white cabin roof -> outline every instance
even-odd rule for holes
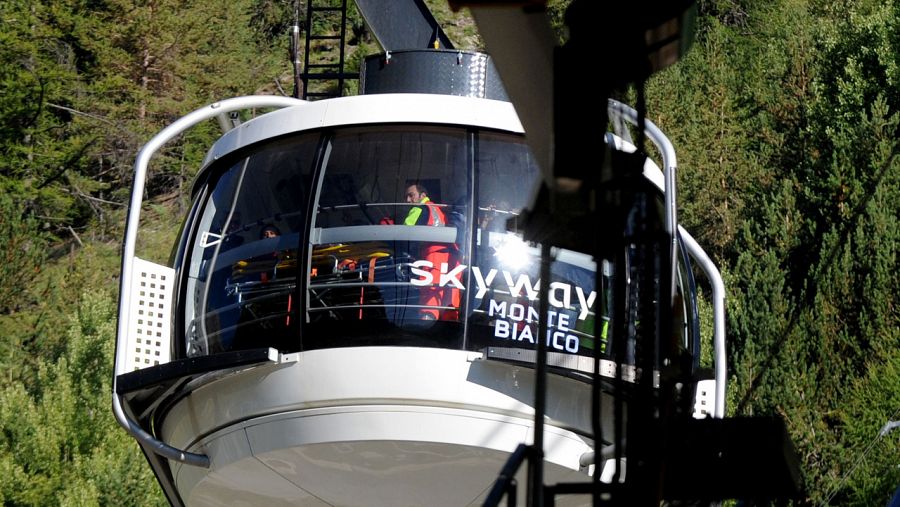
[[[214,161],[237,150],[264,140],[292,133],[326,127],[373,124],[412,123],[454,125],[493,129],[522,134],[524,130],[512,105],[503,101],[433,94],[378,94],[345,97],[312,102],[271,112],[244,123],[223,135],[209,150],[203,164],[203,171]]]

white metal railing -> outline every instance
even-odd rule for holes
[[[713,415],[717,418],[723,418],[725,414],[725,394],[727,382],[727,363],[725,337],[725,288],[720,272],[710,258],[691,235],[682,227],[677,225],[676,200],[676,179],[677,161],[673,145],[658,127],[650,121],[645,119],[645,134],[661,153],[663,166],[663,182],[648,178],[664,192],[666,230],[672,237],[669,254],[673,271],[671,280],[674,280],[675,259],[678,234],[682,239],[687,253],[698,265],[712,285],[714,337],[715,394]],[[636,110],[610,98],[608,105],[610,120],[624,120],[637,127],[638,117]],[[627,150],[636,150],[633,144],[623,141],[623,148]]]
[[[679,225],[679,232],[686,249],[691,257],[698,265],[710,281],[712,286],[713,320],[714,334],[713,338],[714,346],[714,360],[716,385],[715,390],[715,408],[714,417],[719,418],[725,417],[725,396],[727,377],[727,367],[725,333],[725,289],[723,280],[719,271],[715,265],[705,252],[687,230]]]
[[[146,449],[172,460],[196,466],[209,467],[209,459],[206,455],[192,453],[175,448],[157,439],[145,430],[124,411],[123,398],[117,391],[117,377],[129,370],[127,338],[129,331],[133,300],[132,295],[136,263],[144,262],[134,256],[146,178],[150,159],[166,143],[199,123],[231,112],[255,108],[281,108],[302,105],[305,101],[288,97],[268,96],[245,96],[218,102],[196,110],[176,121],[153,137],[140,151],[135,161],[133,182],[124,242],[120,282],[120,297],[114,371],[112,389],[113,412],[118,423],[136,439]],[[170,347],[168,343],[160,345]]]

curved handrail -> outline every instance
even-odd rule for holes
[[[722,419],[725,415],[725,395],[727,380],[727,366],[725,336],[725,289],[722,277],[718,269],[705,252],[687,230],[679,226],[679,232],[689,254],[698,264],[710,281],[712,286],[714,340],[714,359],[716,388],[715,392],[714,417]]]
[[[676,230],[684,240],[687,252],[698,264],[712,284],[714,332],[714,355],[716,388],[714,414],[715,418],[723,418],[725,414],[725,394],[727,382],[727,361],[725,347],[725,288],[720,272],[696,240],[682,227],[677,224],[675,196],[676,192],[675,177],[677,161],[673,145],[661,130],[649,120],[645,120],[645,133],[662,155],[664,183],[661,189],[664,193],[666,217],[666,231],[670,233],[673,240],[671,255],[673,270],[677,241]],[[610,111],[637,127],[637,112],[633,108],[609,98],[608,105]]]
[[[255,108],[272,107],[288,107],[302,105],[305,101],[288,97],[268,96],[245,96],[217,102],[196,110],[176,121],[161,131],[142,147],[135,161],[134,175],[124,242],[120,282],[120,294],[114,369],[112,388],[112,409],[117,422],[144,447],[166,458],[186,464],[208,468],[211,464],[208,456],[177,449],[157,439],[126,414],[123,405],[123,397],[117,393],[117,378],[124,366],[126,350],[120,340],[124,340],[127,333],[127,317],[130,306],[132,267],[135,257],[135,248],[148,165],[153,155],[166,143],[199,123],[233,111]]]
[[[644,131],[647,136],[655,145],[662,155],[664,182],[665,220],[665,229],[671,239],[668,253],[670,260],[670,288],[671,296],[674,297],[675,291],[675,261],[677,249],[677,240],[676,236],[677,228],[676,183],[677,157],[672,143],[654,123],[644,119]],[[608,99],[608,110],[626,120],[634,126],[638,126],[638,114],[636,110],[622,103],[612,99]]]

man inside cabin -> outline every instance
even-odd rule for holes
[[[446,218],[440,207],[431,202],[426,189],[423,185],[417,182],[413,182],[407,186],[405,193],[406,202],[412,204],[422,204],[425,206],[412,206],[404,220],[404,224],[409,226],[416,225],[442,226],[446,225]]]
[[[451,259],[451,254],[452,245],[440,243],[426,243],[421,246],[420,253],[420,258],[430,262],[431,268],[427,269],[431,274],[434,281],[432,285],[420,287],[420,317],[425,320],[458,320],[460,299],[459,289],[452,287],[440,287],[437,282],[441,277],[441,269],[443,264],[446,270],[450,270],[458,263]],[[442,227],[447,225],[446,215],[439,205],[432,202],[425,187],[417,181],[408,182],[405,192],[405,198],[407,203],[420,205],[411,207],[402,223],[408,226],[435,226]],[[442,309],[438,307],[452,307],[452,309]]]

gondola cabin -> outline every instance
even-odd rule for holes
[[[114,401],[116,416],[141,445],[169,501],[175,505],[442,506],[479,505],[515,446],[532,440],[535,344],[544,339],[549,351],[545,447],[546,481],[585,481],[611,467],[612,446],[593,440],[590,416],[594,349],[601,350],[601,377],[612,380],[617,367],[610,349],[613,265],[582,252],[554,249],[550,280],[539,279],[539,245],[524,242],[517,223],[541,178],[512,104],[476,93],[395,93],[386,85],[375,93],[311,102],[279,97],[245,97],[214,104],[182,118],[147,144],[138,159],[123,262]],[[195,124],[234,110],[277,108],[228,130],[210,149],[192,189],[193,202],[167,267],[135,257],[144,179],[150,157],[163,143]],[[699,332],[691,258],[706,259],[688,234],[679,234],[675,339],[689,356],[699,358]],[[720,417],[724,377],[698,392],[697,411]],[[663,172],[648,162],[644,174],[663,191]],[[634,147],[617,135],[596,140],[626,151]],[[541,284],[548,284],[550,306],[542,313],[537,296]],[[641,373],[625,363],[618,369],[627,381]],[[611,113],[628,120],[630,109],[616,104]],[[650,138],[671,152],[664,136],[654,130]],[[547,318],[548,332],[539,335],[538,321]],[[560,503],[579,505],[585,500],[574,496]],[[611,415],[603,412],[603,425],[612,427]],[[707,258],[700,267],[716,276]]]

